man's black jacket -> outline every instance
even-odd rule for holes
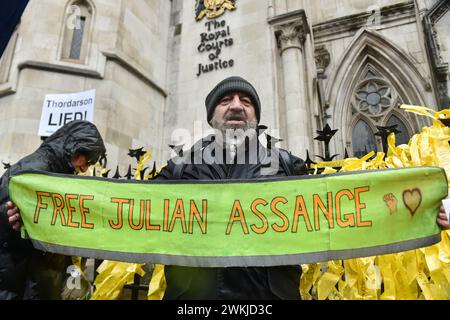
[[[164,299],[227,300],[271,300],[282,299],[291,300],[300,299],[299,290],[299,283],[301,272],[300,266],[259,267],[203,268],[198,268],[174,266],[165,266],[165,272],[167,287]],[[208,142],[203,142],[201,147],[196,150],[192,149],[189,154],[184,155],[184,159],[190,159],[187,164],[180,164],[180,158],[170,160],[168,164],[156,178],[160,180],[194,179],[198,180],[235,179],[247,179],[268,178],[276,176],[282,176],[306,174],[306,166],[302,160],[281,149],[271,151],[265,148],[258,142],[258,163],[248,161],[243,164],[220,164],[209,161],[203,161],[199,164],[192,164],[196,154],[201,153],[201,159],[205,158],[205,152]],[[279,161],[278,170],[271,175],[264,175],[262,170],[269,162],[269,155],[276,155]]]

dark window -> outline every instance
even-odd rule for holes
[[[393,115],[389,118],[389,119],[386,124],[386,126],[390,126],[397,125],[397,130],[401,132],[396,134],[396,144],[399,145],[404,144],[408,144],[410,137],[407,129],[403,122],[397,117]]]
[[[369,125],[363,120],[359,120],[355,126],[353,130],[352,137],[353,150],[354,156],[360,158],[364,156],[368,153],[372,151],[377,151],[376,143],[374,135]]]

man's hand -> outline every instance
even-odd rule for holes
[[[450,223],[448,219],[447,215],[445,212],[444,206],[441,206],[439,215],[437,219],[437,222],[439,226],[440,226],[442,230],[446,230],[450,229]],[[450,194],[446,199],[449,200],[450,198]]]
[[[20,231],[21,226],[20,213],[19,209],[17,208],[13,202],[10,201],[6,203],[6,204],[8,219],[10,226],[16,231]]]

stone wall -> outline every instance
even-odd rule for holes
[[[436,22],[435,26],[437,41],[439,45],[439,52],[442,59],[442,63],[446,64],[450,64],[450,38],[449,34],[450,26],[450,9]],[[447,75],[447,95],[450,95],[450,72]],[[450,105],[445,105],[441,108],[446,108],[450,107]]]
[[[0,131],[2,135],[0,142],[0,160],[12,163],[39,147],[40,140],[37,135],[43,100],[46,94],[59,93],[69,93],[97,89],[94,121],[105,139],[110,165],[120,164],[123,175],[130,160],[126,155],[129,148],[145,147],[153,153],[155,159],[162,163],[163,116],[166,105],[167,89],[166,77],[168,42],[167,36],[170,16],[170,3],[164,0],[152,1],[96,0],[88,1],[93,11],[93,23],[85,64],[61,60],[61,54],[64,34],[66,5],[72,4],[67,1],[39,0],[31,0],[22,18],[7,81],[0,84]]]
[[[170,115],[165,116],[171,121],[166,121],[166,127],[165,143],[169,145],[172,132],[177,129],[185,129],[191,132],[194,140],[194,127],[198,126],[197,132],[210,129],[206,121],[206,112],[204,101],[209,91],[220,81],[229,76],[236,75],[244,77],[253,84],[259,93],[262,105],[262,116],[261,123],[273,127],[279,128],[278,107],[279,102],[276,93],[277,79],[272,76],[276,73],[276,44],[268,22],[268,9],[266,1],[239,1],[238,9],[232,12],[227,11],[223,16],[219,17],[216,21],[225,21],[225,28],[220,27],[216,29],[212,26],[209,32],[206,23],[211,20],[204,19],[200,21],[195,21],[194,5],[188,5],[183,1],[183,9],[178,22],[181,27],[181,33],[176,40],[176,49],[179,54],[176,68],[172,70],[172,79],[170,95],[175,97],[170,106]],[[208,57],[208,52],[199,52],[198,48],[201,43],[201,34],[225,29],[229,27],[230,36],[225,37],[233,39],[233,44],[223,48],[218,59],[211,62]],[[199,64],[206,65],[220,60],[225,61],[234,60],[234,66],[202,74],[198,77]],[[199,138],[199,134],[195,138]]]

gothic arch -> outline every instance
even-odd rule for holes
[[[376,128],[366,116],[363,115],[359,115],[357,116],[351,120],[350,125],[352,127],[353,127],[360,121],[364,121],[370,129],[374,132],[376,131]],[[350,138],[351,140],[351,136],[352,132],[350,132]]]
[[[366,116],[359,114],[351,120],[350,125],[351,128],[354,128],[358,123],[363,122],[368,128],[372,133],[376,132],[376,128],[373,124]],[[350,130],[348,139],[352,144],[352,148],[354,148],[353,143],[354,143],[353,138],[353,130]],[[365,155],[366,154],[371,151],[380,151],[377,149],[373,149],[368,146],[368,148],[364,154],[359,155],[360,157]],[[375,148],[377,148],[377,144],[376,141],[375,136],[373,136]],[[354,156],[355,156],[354,152],[349,152]]]
[[[341,130],[334,141],[336,153],[343,154],[345,147],[349,145],[352,134],[350,125],[354,116],[352,112],[353,107],[351,103],[357,85],[369,70],[377,77],[382,78],[392,86],[398,94],[399,100],[397,104],[403,103],[417,105],[425,105],[425,100],[421,93],[427,88],[427,82],[423,77],[424,72],[418,70],[407,53],[378,33],[362,28],[356,35],[341,59],[336,70],[330,80],[326,93],[326,98],[329,103],[332,116],[330,125]],[[408,119],[408,127],[413,127],[413,131],[418,131],[427,124],[426,120],[411,114],[406,114],[400,118]]]
[[[401,120],[405,126],[408,132],[407,132],[409,136],[412,136],[414,133],[414,131],[410,124],[408,120],[405,116],[405,113],[401,112],[398,111],[398,109],[394,109],[386,115],[383,120],[383,123],[387,123],[392,116],[394,116]]]

